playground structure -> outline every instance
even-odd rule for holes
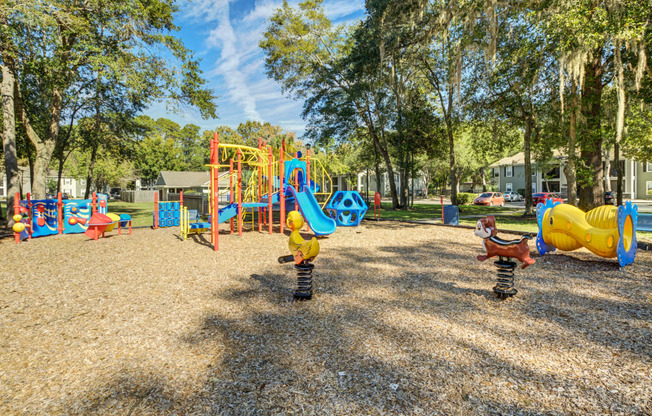
[[[525,236],[515,240],[505,240],[497,236],[497,229],[494,216],[488,216],[477,221],[474,234],[483,239],[483,247],[486,251],[486,255],[477,256],[477,260],[483,261],[496,256],[500,258],[493,263],[497,268],[498,279],[493,291],[499,298],[504,299],[515,295],[518,291],[514,287],[514,271],[517,264],[510,259],[513,257],[521,261],[523,269],[536,262],[529,256],[529,245],[528,241],[531,237]]]
[[[273,231],[274,207],[278,205],[280,232],[284,231],[287,204],[294,205],[294,209],[299,211],[312,231],[317,235],[330,235],[336,230],[336,223],[323,212],[323,207],[330,196],[332,185],[330,177],[318,159],[311,159],[309,148],[304,159],[299,151],[293,155],[286,153],[286,145],[284,139],[280,149],[275,150],[259,138],[258,148],[219,142],[219,137],[216,132],[210,146],[209,215],[209,222],[191,222],[190,213],[180,202],[180,236],[185,240],[190,233],[211,232],[211,241],[215,251],[219,250],[219,224],[229,221],[232,234],[237,224],[238,235],[242,236],[243,224],[250,221],[252,229],[255,228],[256,213],[259,233],[266,226],[270,235]],[[229,183],[220,190],[220,178]],[[219,170],[228,168],[228,175],[221,175]],[[220,200],[226,200],[226,205],[220,208]],[[324,202],[320,204],[315,196],[323,198]],[[278,161],[274,156],[278,153]]]
[[[585,213],[572,205],[564,204],[549,200],[537,206],[537,219],[539,230],[536,242],[538,251],[541,256],[557,249],[565,251],[572,251],[582,247],[586,248],[597,255],[606,258],[618,257],[619,266],[624,267],[633,263],[636,255],[637,245],[636,235],[638,215],[638,207],[629,201],[623,206],[617,206],[607,205],[598,207]]]
[[[357,191],[337,191],[327,204],[326,209],[329,214],[336,222],[337,226],[358,226],[364,217],[368,209],[368,208],[360,195]]]
[[[154,201],[153,224],[154,230],[163,227],[171,227],[180,226],[181,208],[183,205],[183,191],[180,191],[180,201],[158,201],[158,193],[154,194],[155,201]]]
[[[318,240],[314,237],[308,241],[302,238],[299,231],[302,227],[304,223],[302,216],[298,211],[292,211],[288,214],[287,221],[287,226],[291,229],[291,233],[288,244],[291,254],[287,256],[283,256],[278,258],[279,263],[295,262],[294,267],[297,272],[297,288],[293,294],[294,298],[298,300],[310,300],[313,294],[312,281],[312,274],[314,267],[312,263],[320,251],[320,246]]]
[[[112,231],[117,223],[120,235],[123,227],[129,226],[129,234],[132,234],[131,217],[125,214],[119,216],[114,214],[107,214],[108,195],[94,192],[91,199],[69,199],[63,200],[60,192],[55,199],[32,200],[28,192],[26,200],[21,200],[17,192],[14,201],[14,219],[16,223],[13,228],[16,244],[22,240],[58,234],[68,234],[83,233],[96,240],[106,232]]]

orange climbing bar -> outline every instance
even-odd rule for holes
[[[20,200],[20,196],[18,192],[15,193],[14,202],[14,216],[16,215],[20,215],[20,204],[19,206]],[[15,242],[17,245],[20,241],[20,233],[16,232],[14,232]]]
[[[282,141],[282,146],[279,153],[279,188],[280,210],[280,233],[284,233],[285,217],[285,203],[284,180],[284,162],[285,142],[285,138]]]
[[[57,209],[58,217],[57,222],[58,230],[58,234],[63,234],[64,225],[63,224],[63,209],[62,196],[61,192],[58,192],[57,199]]]
[[[159,227],[159,210],[158,195],[158,191],[157,191],[154,196],[154,205],[155,203],[154,211],[154,229],[158,229]]]
[[[268,214],[269,234],[273,234],[273,203],[272,199],[273,185],[273,166],[272,162],[273,158],[272,146],[270,144],[268,147],[268,209]]]

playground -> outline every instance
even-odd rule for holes
[[[616,259],[603,259],[585,249],[537,256],[534,241],[529,246],[536,264],[516,273],[517,296],[501,301],[494,296],[495,269],[491,261],[478,262],[475,257],[483,253],[481,240],[469,229],[365,220],[359,227],[338,227],[337,232],[320,240],[321,253],[314,263],[315,298],[307,303],[291,301],[297,277],[290,266],[278,264],[277,258],[288,254],[288,228],[282,235],[277,222],[273,234],[255,229],[239,237],[226,221],[220,225],[220,253],[214,253],[209,234],[190,235],[184,243],[178,228],[138,229],[130,236],[111,234],[94,242],[83,234],[55,235],[19,244],[5,238],[0,245],[7,273],[0,280],[1,302],[0,351],[0,414],[161,415],[326,414],[651,414],[652,406],[652,252],[640,250],[634,263],[621,271]]]

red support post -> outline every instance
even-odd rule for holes
[[[33,227],[33,214],[32,210],[33,208],[31,200],[31,195],[32,194],[28,193],[26,194],[28,206],[28,215],[29,219],[28,223],[29,227],[28,232],[28,239],[32,239]]]
[[[312,192],[312,190],[310,187],[310,149],[308,148],[306,152],[307,152],[306,171],[307,183],[308,187]]]
[[[16,192],[14,198],[14,215],[19,215],[20,213],[20,196],[18,192]],[[15,242],[17,245],[20,241],[20,233],[14,232]]]
[[[229,182],[229,196],[230,204],[233,204],[235,201],[233,177],[233,173],[234,167],[233,160],[231,157],[230,161]],[[233,216],[230,220],[230,231],[232,235],[234,231],[234,221]]]
[[[214,247],[214,251],[219,251],[219,173],[219,169],[215,167],[211,167],[211,198],[212,204],[211,221],[211,236]],[[217,132],[215,132],[213,140],[211,141],[210,150],[211,156],[210,154],[211,165],[219,165],[219,137]]]
[[[306,171],[307,183],[308,189],[312,191],[310,187],[310,150],[311,149],[307,148],[306,153]],[[311,226],[307,225],[307,231],[310,232],[310,227]]]
[[[284,159],[285,143],[285,139],[283,139],[281,148],[279,153],[279,190],[280,212],[280,233],[284,233],[285,219],[285,202],[284,169]]]
[[[299,177],[298,172],[296,169],[295,172],[295,211],[298,211],[298,200],[297,195],[299,191],[299,183],[298,179]],[[299,158],[298,151],[297,153],[296,151],[295,156],[298,160]]]
[[[273,157],[272,147],[270,144],[268,147],[268,220],[269,234],[273,234],[273,205],[272,201],[273,179],[273,167],[272,163]]]
[[[57,199],[57,208],[58,220],[57,218],[58,233],[61,234],[63,233],[63,207],[62,196],[61,192],[58,192]]]
[[[259,164],[258,169],[258,191],[259,201],[257,202],[262,202],[262,177],[263,169]],[[262,209],[260,206],[258,209],[258,226],[259,232],[262,232]],[[260,136],[258,139],[258,147],[259,151],[262,151],[262,139]],[[260,165],[262,163],[262,158],[260,154],[258,159]]]
[[[154,210],[154,229],[158,229],[159,227],[159,209],[158,194],[158,190],[157,190],[154,196],[155,201],[154,202],[155,205]]]
[[[238,149],[237,156],[237,177],[238,199],[238,233],[241,238],[243,234],[242,231],[243,224],[242,213],[242,172],[241,159],[242,153],[240,149]]]

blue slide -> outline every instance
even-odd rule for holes
[[[336,229],[336,222],[324,213],[321,207],[308,186],[301,186],[302,190],[297,192],[292,186],[287,185],[285,188],[285,194],[288,195],[293,194],[295,197],[302,215],[315,235],[328,235],[334,233]]]

